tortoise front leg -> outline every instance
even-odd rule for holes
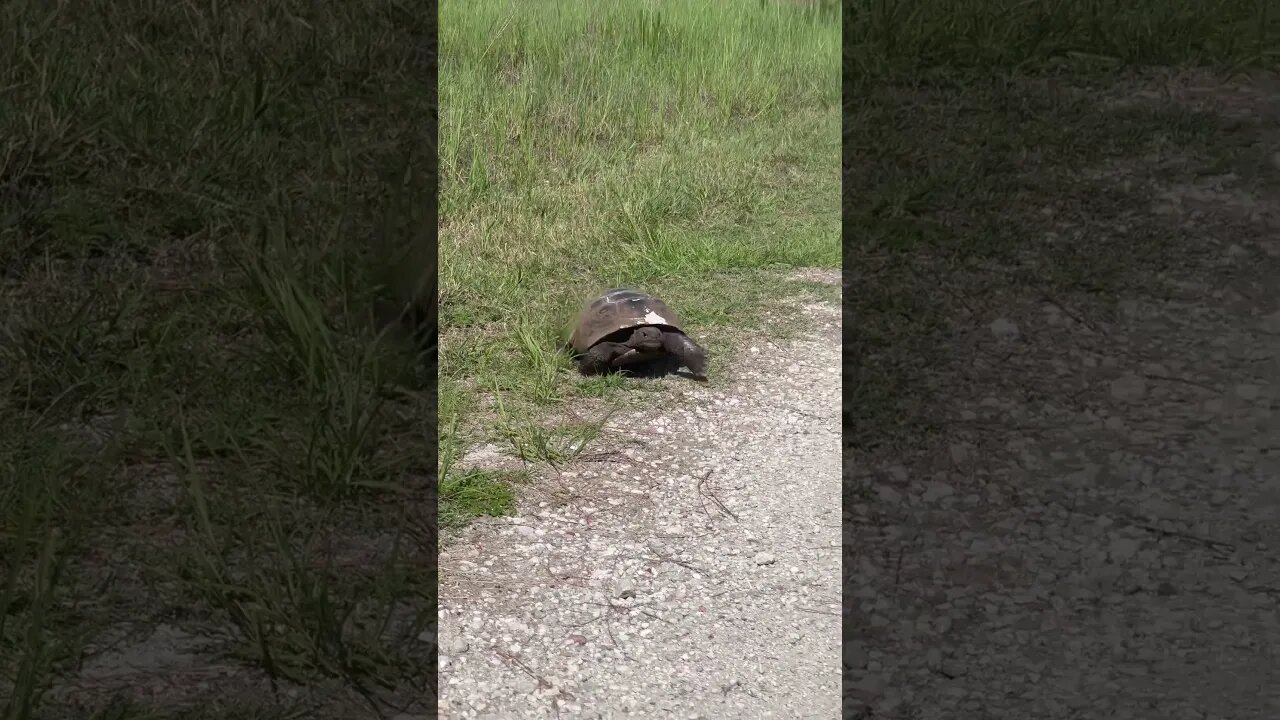
[[[705,378],[706,362],[706,351],[683,333],[668,332],[663,335],[664,347],[668,352],[679,359],[682,364],[698,377]]]
[[[587,350],[580,360],[580,370],[586,374],[597,374],[604,373],[612,367],[618,358],[635,351],[623,344],[612,342],[601,342]]]

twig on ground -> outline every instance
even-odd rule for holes
[[[704,513],[710,517],[710,513],[705,510],[705,503],[702,502],[703,498],[710,498],[722,512],[730,517],[735,521],[740,522],[740,518],[727,507],[715,494],[703,491],[705,483],[714,471],[709,470],[698,480],[697,487],[699,501]]]

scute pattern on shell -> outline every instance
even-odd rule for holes
[[[576,351],[583,352],[609,335],[619,330],[650,325],[658,325],[682,331],[680,321],[676,315],[662,300],[638,291],[623,289],[613,289],[586,304],[570,339],[570,343]]]

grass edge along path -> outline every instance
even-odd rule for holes
[[[838,265],[838,19],[831,4],[775,2],[712,6],[687,0],[609,4],[465,2],[454,0],[441,6],[441,500],[443,521],[510,512],[515,496],[511,484],[523,471],[464,469],[451,464],[472,446],[491,442],[540,464],[580,451],[596,420],[561,424],[562,411],[589,400],[616,405],[636,383],[577,378],[557,346],[583,301],[607,287],[636,287],[665,298],[701,340],[723,328],[748,329],[773,296],[789,291],[783,268]],[[722,356],[727,345],[712,344],[712,352]]]

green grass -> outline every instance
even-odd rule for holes
[[[852,448],[898,456],[943,430],[935,406],[957,391],[968,327],[979,330],[1020,297],[1063,297],[1103,313],[1118,297],[1160,293],[1165,279],[1211,273],[1197,226],[1149,214],[1153,182],[1187,182],[1198,174],[1231,171],[1258,183],[1264,127],[1170,101],[1121,108],[1105,102],[1140,88],[1162,89],[1154,74],[1199,66],[1225,79],[1240,71],[1280,65],[1280,12],[1260,0],[1204,0],[1196,2],[1073,0],[1033,3],[1010,0],[927,1],[914,3],[864,2],[845,7],[844,263],[848,273],[846,371],[845,437]]]
[[[579,379],[558,346],[583,302],[608,286],[634,286],[660,295],[684,317],[692,334],[711,345],[713,378],[733,340],[731,331],[759,327],[756,309],[803,287],[785,280],[785,267],[838,265],[839,21],[832,3],[754,2],[717,5],[687,0],[606,3],[447,0],[441,4],[440,297],[442,423],[442,458],[487,441],[535,463],[565,463],[591,441],[609,407],[625,400],[619,379]],[[442,509],[457,501],[489,514],[510,510],[511,494],[495,493],[487,508],[452,495],[442,486]],[[550,420],[588,399],[599,401],[566,428]]]
[[[875,82],[892,75],[968,71],[985,74],[995,70],[1033,70],[1055,65],[1086,73],[1123,66],[1225,65],[1238,67],[1275,62],[1279,57],[1280,12],[1265,0],[1186,0],[1181,2],[1102,0],[1047,0],[1039,3],[1022,0],[926,0],[910,3],[871,0],[844,4],[845,52],[849,76]]]
[[[435,440],[434,354],[420,357],[400,333],[378,334],[379,322],[412,296],[418,271],[434,279],[434,179],[420,169],[430,166],[429,18],[382,3],[232,2],[201,6],[127,0],[61,4],[11,2],[0,8],[0,402],[0,718],[24,720],[68,711],[52,694],[77,670],[77,657],[123,623],[173,623],[192,633],[235,638],[220,651],[239,658],[246,675],[310,684],[325,678],[381,701],[406,692],[428,692],[426,644],[415,639],[435,615],[431,486]],[[177,712],[162,697],[135,703],[118,718]],[[260,717],[275,700],[247,691],[240,700]]]

